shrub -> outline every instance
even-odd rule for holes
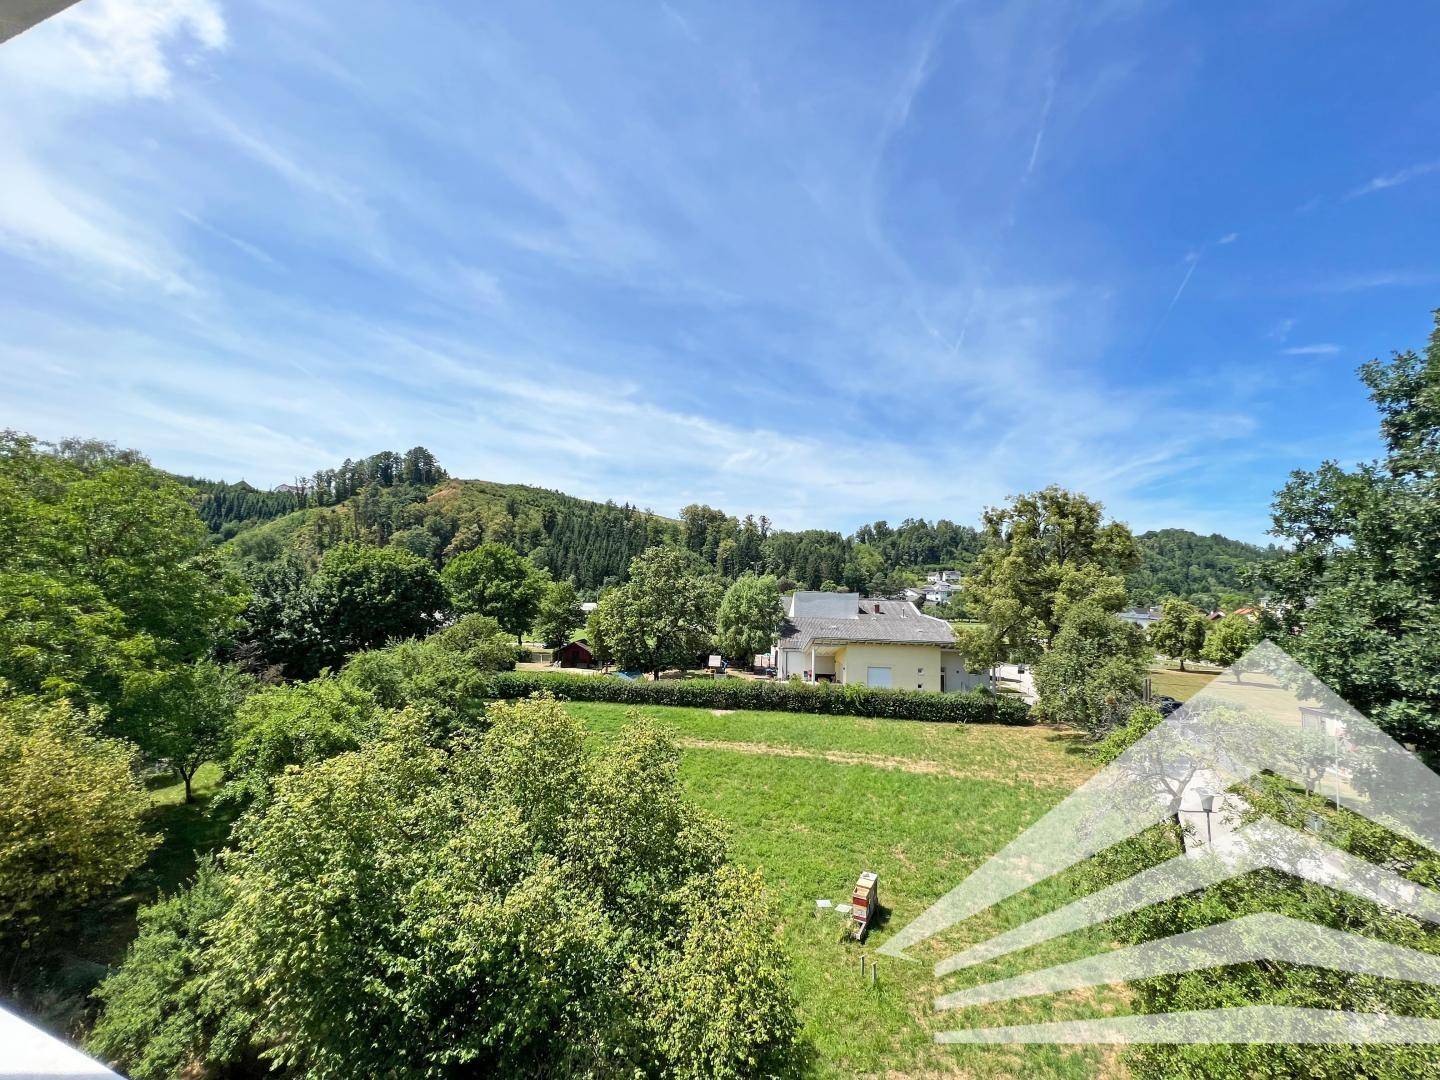
[[[139,932],[122,965],[95,991],[103,1006],[101,1017],[87,1040],[88,1049],[138,1080],[163,1080],[196,1075],[196,1066],[222,1067],[246,1056],[254,1015],[212,980],[205,977],[207,938],[232,901],[224,878],[209,859],[201,861],[192,885],[139,911]]]
[[[369,690],[332,677],[289,686],[270,688],[252,695],[237,711],[235,745],[225,770],[227,779],[220,797],[245,803],[267,798],[274,780],[292,766],[307,765],[355,749],[376,736],[382,721],[382,710]]]
[[[568,700],[748,710],[760,710],[958,723],[992,723],[1023,726],[1032,722],[1028,707],[1021,700],[980,690],[949,694],[864,687],[732,679],[715,680],[631,681],[605,677],[546,672],[514,672],[493,673],[487,680],[492,697],[519,698],[543,691]]]
[[[0,700],[0,942],[8,949],[28,945],[36,926],[120,884],[146,857],[157,841],[142,828],[149,809],[149,796],[136,778],[137,754],[129,742],[97,735],[93,720],[64,704],[44,704],[28,699]]]
[[[287,1075],[421,1077],[477,1075],[745,1076],[788,1071],[799,1029],[788,972],[757,878],[726,869],[723,837],[712,820],[685,802],[678,778],[678,751],[651,725],[637,720],[612,743],[590,750],[582,723],[552,700],[493,703],[489,729],[444,751],[426,745],[403,719],[363,748],[282,776],[269,803],[241,819],[225,868],[229,901],[214,921],[207,979],[258,1019],[251,1043]]]

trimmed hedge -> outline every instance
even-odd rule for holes
[[[748,710],[761,710],[943,722],[1024,725],[1033,723],[1028,706],[1018,698],[976,690],[959,694],[872,688],[853,685],[809,684],[729,678],[667,681],[631,681],[600,675],[580,675],[529,671],[496,672],[487,677],[496,698],[520,698],[542,690],[567,700]]]

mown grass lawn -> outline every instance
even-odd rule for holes
[[[1168,695],[1180,701],[1186,701],[1216,677],[1220,669],[1204,666],[1197,670],[1194,665],[1187,665],[1187,671],[1182,672],[1173,666],[1157,664],[1150,669],[1150,675],[1153,692],[1158,695]]]
[[[932,963],[953,950],[1048,910],[1072,894],[1068,879],[1038,887],[915,950],[922,963],[881,960],[876,989],[861,981],[858,964],[862,951],[868,955],[1092,773],[1093,767],[1066,734],[1049,729],[970,726],[757,712],[727,712],[650,706],[639,709],[669,729],[685,749],[681,774],[693,799],[729,824],[736,858],[762,869],[780,915],[816,1075],[1031,1077],[1119,1075],[1113,1053],[1076,1047],[939,1047],[933,1033],[951,1028],[1040,1022],[1126,1010],[1119,991],[1040,998],[945,1014],[934,1013],[932,999],[941,993],[1085,955],[1106,942],[1101,934],[1077,935],[938,981]],[[839,918],[813,914],[817,897],[846,902],[855,877],[866,869],[878,871],[883,921],[863,947],[843,936]],[[632,707],[574,702],[569,707],[598,734],[614,733]]]

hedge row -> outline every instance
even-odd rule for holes
[[[494,696],[515,699],[539,691],[546,691],[567,700],[751,710],[762,710],[959,723],[1026,725],[1032,723],[1028,706],[1020,698],[978,690],[951,694],[872,688],[862,686],[760,681],[733,678],[666,681],[630,681],[614,677],[528,671],[498,672],[492,675]]]

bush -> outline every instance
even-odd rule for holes
[[[102,1016],[87,1040],[87,1049],[139,1080],[167,1080],[197,1074],[197,1065],[222,1068],[246,1057],[254,1020],[252,1012],[205,976],[207,938],[232,902],[223,876],[209,859],[201,861],[192,885],[139,911],[139,931],[122,965],[95,991],[103,1006]]]
[[[291,767],[307,765],[358,748],[376,736],[382,722],[382,710],[369,690],[335,678],[325,678],[290,686],[269,688],[253,695],[238,709],[234,747],[225,769],[226,781],[221,793],[222,800],[245,804],[268,798],[273,782]]]
[[[42,704],[29,699],[0,701],[0,942],[6,951],[31,944],[30,936],[42,920],[54,925],[55,917],[120,884],[144,860],[157,841],[142,828],[149,808],[149,796],[135,777],[137,754],[129,742],[97,735],[92,720],[63,704]]]
[[[224,860],[225,894],[211,918],[204,985],[232,997],[256,1022],[249,1042],[286,1075],[415,1078],[464,1075],[737,1077],[790,1071],[799,1027],[789,972],[758,877],[729,868],[719,825],[685,801],[678,776],[679,752],[653,725],[639,719],[592,752],[582,722],[544,698],[492,705],[489,730],[441,751],[425,744],[403,719],[364,747],[278,778],[271,801],[239,821],[235,851]],[[218,1000],[195,999],[162,971],[156,990],[174,1001],[199,1000],[161,1066],[192,1050],[196,1061],[214,1059],[204,1043]]]
[[[1029,709],[1021,700],[979,690],[951,694],[862,687],[730,679],[716,680],[630,681],[602,676],[569,675],[561,673],[517,671],[492,674],[487,680],[492,697],[520,698],[544,691],[567,700],[747,710],[760,710],[957,723],[991,723],[1023,726],[1032,722]]]

